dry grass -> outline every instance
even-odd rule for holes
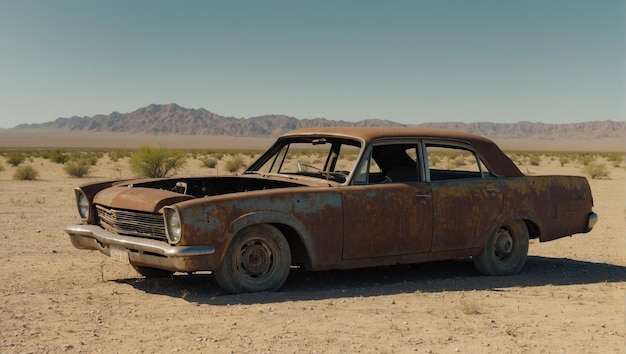
[[[483,313],[482,308],[478,301],[474,299],[462,299],[460,302],[460,308],[463,313],[467,315],[478,315]]]

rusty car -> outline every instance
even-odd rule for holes
[[[409,264],[452,259],[471,258],[478,272],[487,275],[514,275],[522,269],[527,257],[530,239],[538,239],[543,242],[590,231],[599,217],[592,211],[593,199],[587,179],[581,176],[528,176],[490,139],[463,132],[411,127],[404,128],[337,127],[300,129],[282,135],[241,174],[199,177],[178,177],[94,182],[74,189],[80,223],[66,226],[65,230],[75,248],[99,251],[117,261],[128,263],[139,273],[147,277],[169,276],[176,272],[189,273],[210,271],[221,288],[230,293],[279,290],[293,268],[314,271]]]

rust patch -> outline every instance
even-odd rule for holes
[[[94,198],[94,203],[101,204],[114,208],[142,211],[149,213],[158,213],[163,206],[174,204],[186,200],[195,199],[191,196],[158,189],[145,188],[135,187],[137,188],[121,187],[112,187],[100,191]]]

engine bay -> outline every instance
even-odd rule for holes
[[[132,185],[128,187],[139,187],[160,189],[191,196],[198,198],[231,193],[260,190],[291,187],[301,186],[301,184],[295,183],[288,181],[282,181],[254,178],[234,177],[212,177],[182,178],[150,181]]]

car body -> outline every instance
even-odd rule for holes
[[[590,231],[596,222],[591,191],[586,178],[575,176],[525,176],[498,146],[489,139],[463,132],[415,128],[374,128],[338,127],[301,129],[284,134],[240,175],[97,182],[79,187],[75,191],[81,223],[67,226],[65,230],[75,247],[100,251],[116,260],[129,263],[144,276],[159,276],[179,272],[212,271],[219,285],[229,292],[273,291],[281,288],[293,266],[313,271],[415,263],[472,257],[480,274],[509,275],[520,272],[527,256],[529,237],[545,241]]]

